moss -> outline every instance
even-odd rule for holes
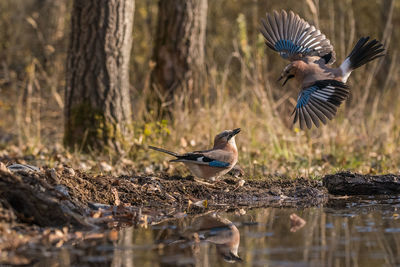
[[[131,132],[131,126],[127,125],[122,126],[126,130],[125,132],[121,131],[121,126],[116,121],[111,121],[107,115],[101,110],[97,108],[93,108],[89,103],[85,102],[71,108],[71,114],[65,125],[64,145],[72,149],[86,152],[94,150],[107,153],[120,152],[121,150],[125,150],[129,148],[128,140],[126,134]]]

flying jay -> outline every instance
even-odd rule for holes
[[[384,55],[385,50],[382,44],[376,40],[369,40],[369,37],[361,37],[353,49],[343,62],[338,68],[333,68],[329,66],[335,62],[335,53],[333,47],[330,42],[320,31],[292,12],[287,13],[284,9],[280,13],[275,11],[271,14],[266,14],[267,20],[262,19],[260,30],[262,34],[265,38],[265,42],[268,47],[280,54],[280,56],[291,61],[284,69],[279,80],[285,79],[282,86],[290,79],[295,78],[301,86],[301,90],[298,96],[296,105],[293,112],[294,116],[293,125],[298,121],[302,130],[306,126],[309,130],[314,125],[319,128],[320,122],[326,125],[327,119],[331,120],[336,113],[337,109],[340,105],[349,95],[349,87],[345,84],[352,71],[368,62]]]

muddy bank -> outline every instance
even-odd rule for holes
[[[184,177],[162,175],[158,176],[122,176],[118,177],[106,176],[95,176],[75,170],[67,168],[60,171],[46,169],[38,171],[18,171],[13,173],[5,171],[0,172],[0,191],[1,199],[5,202],[3,206],[10,208],[21,222],[36,224],[40,226],[60,226],[72,224],[77,226],[88,225],[84,218],[95,209],[116,206],[123,206],[135,210],[151,210],[160,212],[172,209],[189,213],[202,212],[202,209],[233,209],[245,206],[294,206],[315,205],[323,203],[326,199],[326,191],[320,181],[301,178],[297,179],[281,178],[274,179],[242,180],[230,177],[214,182],[207,182],[196,180],[192,176]]]
[[[400,194],[400,187],[399,176],[393,175],[370,176],[344,172],[325,176],[321,181],[302,178],[291,179],[282,177],[245,180],[228,176],[215,182],[207,182],[195,179],[191,176],[185,177],[163,175],[142,175],[126,176],[94,175],[66,167],[61,169],[19,170],[10,171],[4,168],[0,173],[0,195],[3,218],[14,218],[23,223],[55,227],[66,226],[91,227],[94,222],[87,219],[98,210],[110,210],[117,208],[128,214],[133,214],[131,218],[140,220],[140,216],[147,215],[147,222],[157,221],[165,215],[178,212],[191,213],[201,213],[206,210],[235,209],[246,207],[276,206],[281,207],[300,207],[324,204],[331,194],[346,195]]]

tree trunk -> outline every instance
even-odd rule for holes
[[[172,102],[174,94],[184,95],[187,97],[191,97],[201,89],[204,71],[204,54],[207,11],[207,0],[159,0],[159,6],[158,23],[154,50],[153,59],[156,64],[152,74],[152,81],[160,98],[164,105]]]
[[[132,34],[134,7],[134,0],[75,0],[72,13],[70,43],[68,52],[65,103],[65,126],[64,141],[66,145],[71,148],[104,150],[110,148],[114,149],[119,152],[123,150],[131,133],[131,107],[129,93],[129,81],[128,70],[132,39]]]

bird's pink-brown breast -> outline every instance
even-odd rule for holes
[[[208,179],[214,177],[218,177],[223,175],[227,173],[232,168],[213,167],[205,165],[201,165],[193,163],[184,162],[185,164],[195,176],[204,179]]]
[[[331,68],[326,65],[321,60],[317,60],[316,57],[310,57],[303,60],[293,61],[293,66],[296,70],[295,77],[301,86],[303,88],[312,84],[319,80],[327,80],[331,79],[335,80],[342,81],[342,78],[340,70],[336,68]]]

